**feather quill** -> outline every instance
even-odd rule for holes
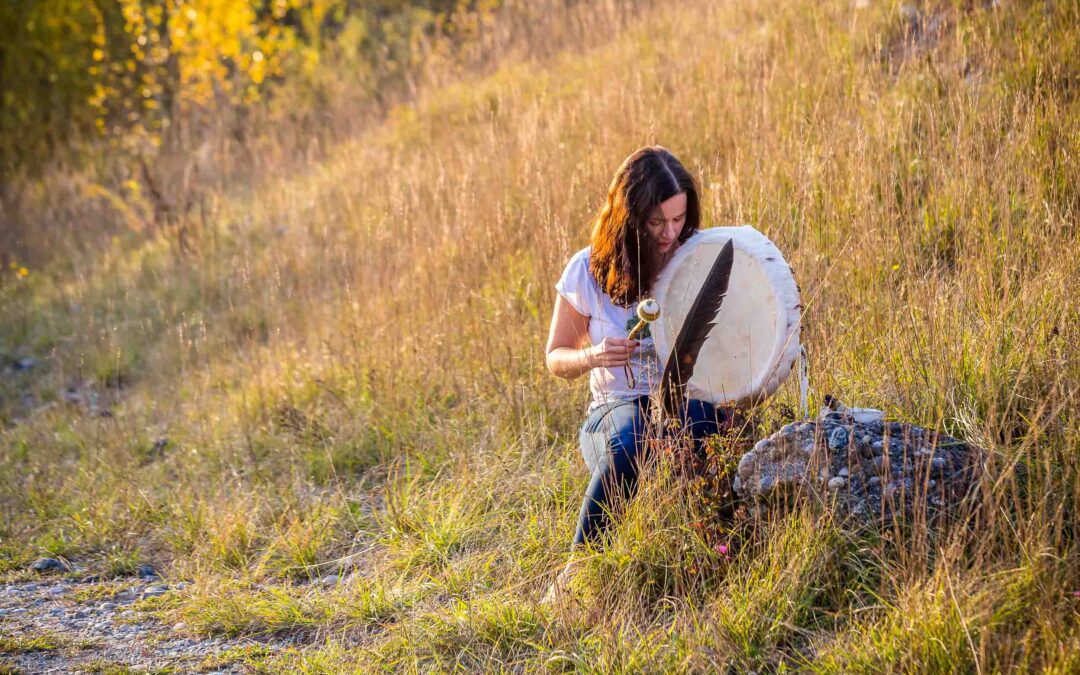
[[[687,314],[667,360],[661,380],[661,405],[666,420],[677,419],[684,403],[686,385],[692,376],[701,349],[715,323],[717,314],[727,293],[734,257],[733,241],[729,240],[717,255],[708,274]]]

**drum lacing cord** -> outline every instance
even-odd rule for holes
[[[798,360],[799,391],[800,401],[800,405],[803,417],[809,417],[808,399],[809,389],[809,378],[808,374],[809,368],[809,360],[807,351],[805,346],[800,346],[800,352]]]

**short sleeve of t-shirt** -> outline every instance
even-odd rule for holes
[[[588,260],[589,248],[587,247],[575,253],[571,257],[555,287],[558,293],[564,298],[583,316],[592,316],[595,312],[595,282],[588,270]]]

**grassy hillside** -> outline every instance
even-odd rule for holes
[[[300,646],[261,667],[335,673],[343,668],[626,671],[781,670],[1075,671],[1080,668],[1080,551],[1076,542],[1080,483],[1080,263],[1080,4],[927,2],[915,17],[890,3],[693,0],[653,11],[596,49],[506,66],[485,79],[428,91],[313,167],[216,194],[173,231],[120,237],[101,253],[9,275],[0,289],[0,353],[39,364],[0,376],[0,571],[17,578],[36,555],[56,553],[117,575],[147,560],[194,585],[151,608],[201,634],[291,634]],[[575,442],[588,394],[584,379],[567,384],[544,371],[543,348],[558,275],[570,253],[586,243],[588,223],[622,157],[645,142],[665,144],[702,180],[705,225],[755,223],[784,250],[802,286],[813,389],[953,433],[988,450],[982,502],[973,520],[934,533],[918,527],[862,533],[806,511],[729,532],[734,558],[720,557],[692,525],[702,510],[701,493],[661,462],[607,546],[594,552],[582,572],[580,604],[548,610],[536,599],[565,556],[587,475]],[[764,412],[771,424],[796,397],[789,384]],[[356,572],[341,586],[307,584],[345,565]]]

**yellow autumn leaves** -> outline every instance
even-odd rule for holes
[[[0,165],[41,163],[71,140],[101,137],[118,140],[131,136],[157,146],[166,128],[189,120],[206,118],[219,109],[246,105],[263,98],[271,83],[303,70],[312,59],[318,60],[321,31],[332,31],[341,17],[326,19],[329,12],[343,13],[345,0],[118,0],[108,3],[88,3],[81,0],[23,0],[0,14],[0,39],[6,57],[0,65]]]
[[[25,278],[29,276],[29,272],[28,268],[24,266],[13,260],[9,264],[9,268],[14,274],[16,278],[21,279]]]

